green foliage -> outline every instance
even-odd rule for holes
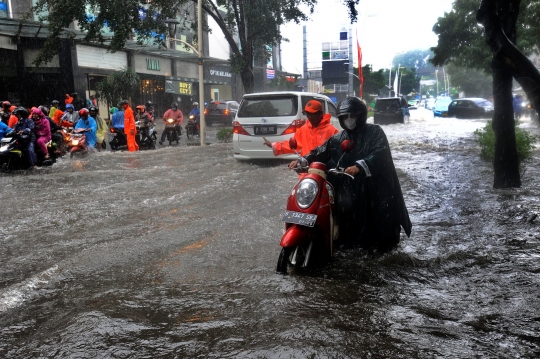
[[[296,80],[293,82],[288,81],[285,76],[277,76],[268,83],[268,87],[273,91],[281,91],[296,90],[297,88],[297,84]]]
[[[493,161],[495,150],[495,136],[491,121],[488,121],[486,125],[483,129],[477,129],[474,133],[478,138],[481,149],[481,156],[486,160]],[[518,121],[515,121],[516,127],[515,126],[516,137],[516,145],[518,154],[520,161],[527,159],[531,156],[532,152],[535,147],[534,144],[539,138],[518,127]]]
[[[492,96],[492,77],[481,71],[473,69],[468,69],[451,64],[447,68],[448,73],[452,86],[459,88],[459,91],[463,91],[465,93],[465,97],[475,97],[488,98]]]
[[[232,142],[233,133],[233,129],[231,128],[222,128],[224,129],[220,129],[216,134],[216,137],[219,143],[227,143]]]
[[[431,69],[435,70],[433,64],[427,60],[432,59],[434,55],[431,50],[420,50],[418,49],[405,52],[406,53],[396,55],[393,59],[392,62],[395,66],[399,65],[404,67],[418,70],[425,69]]]
[[[116,72],[106,77],[100,82],[96,86],[102,98],[104,98],[110,107],[117,106],[122,99],[128,99],[131,95],[133,93],[137,91],[140,84],[140,77],[130,68],[126,68],[125,70]]]
[[[455,0],[451,11],[438,19],[433,28],[434,33],[438,35],[438,43],[436,47],[431,48],[435,55],[431,62],[438,67],[451,63],[461,67],[481,70],[487,73],[491,73],[490,65],[493,54],[486,43],[483,27],[477,23],[476,12],[481,4],[479,0]],[[526,55],[530,54],[534,49],[540,46],[540,3],[536,0],[521,0],[517,26],[517,40],[516,47]]]

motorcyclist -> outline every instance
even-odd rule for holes
[[[311,100],[305,105],[303,113],[308,117],[308,122],[297,130],[293,136],[297,142],[297,151],[303,156],[309,154],[309,152],[318,146],[322,145],[325,141],[333,135],[339,132],[330,122],[331,114],[324,114],[322,104],[316,100]],[[296,152],[289,147],[289,141],[277,142],[270,142],[263,136],[264,145],[271,147],[275,156]],[[297,166],[297,161],[293,161],[288,165],[291,169]]]
[[[178,104],[175,102],[173,102],[170,109],[165,112],[163,116],[163,121],[165,121],[170,118],[174,119],[175,121],[175,129],[178,135],[178,137],[180,137],[182,133],[182,129],[181,125],[183,121],[183,116],[182,112],[178,108]],[[161,138],[159,142],[161,146],[165,140],[167,134],[166,131],[163,131]]]
[[[47,147],[47,143],[51,140],[51,130],[49,121],[39,107],[32,110],[31,117],[34,123],[34,131],[36,138],[36,145],[44,156],[45,160],[50,158]]]
[[[327,168],[335,168],[342,154],[340,146],[344,140],[352,140],[354,144],[353,150],[343,156],[340,165],[344,168],[344,172],[354,176],[354,180],[330,173],[327,178],[336,191],[335,208],[338,217],[339,239],[343,244],[357,246],[367,249],[376,249],[381,252],[389,251],[399,243],[401,226],[409,237],[412,226],[408,214],[386,136],[380,126],[367,124],[367,108],[359,97],[348,97],[338,104],[338,118],[344,130],[331,137],[322,145],[316,148],[304,157],[309,164],[316,161],[326,164]]]
[[[80,118],[76,125],[75,125],[74,129],[85,129],[86,140],[86,144],[89,149],[93,149],[96,144],[96,137],[97,125],[94,119],[89,114],[89,110],[85,108],[81,108],[78,112]]]
[[[151,117],[146,111],[145,106],[141,105],[137,105],[136,108],[137,113],[135,119],[139,124],[139,126],[141,134],[141,143],[142,143],[147,139],[145,138],[149,138],[149,127],[153,121]]]
[[[49,123],[50,127],[51,135],[51,140],[56,144],[56,148],[55,152],[60,155],[64,146],[64,137],[62,133],[61,134],[62,127],[56,124],[56,122],[49,116],[50,112],[47,107],[43,106],[38,107],[45,116]]]
[[[62,121],[66,121],[70,123],[71,123],[73,127],[79,120],[79,115],[72,104],[66,104],[66,110],[62,116],[61,119]]]
[[[27,109],[21,106],[14,109],[13,114],[19,119],[14,128],[14,129],[21,140],[23,140],[26,144],[26,152],[30,162],[30,169],[36,169],[37,159],[34,149],[35,136],[34,131],[34,122],[28,117],[29,113]]]
[[[192,114],[193,115],[195,116],[195,120],[197,124],[200,124],[200,110],[198,102],[193,102],[191,112],[190,110],[189,116],[190,118]]]
[[[121,129],[125,128],[124,127],[124,113],[123,108],[120,108],[112,107],[110,111],[111,115],[111,127]]]
[[[49,117],[54,119],[54,116],[57,109],[59,109],[59,102],[58,100],[54,100],[53,99],[51,109],[50,107]]]
[[[2,104],[2,106],[0,110],[0,121],[5,124],[8,125],[10,116],[11,116],[11,110],[10,112],[11,103],[8,101],[3,101]]]
[[[103,143],[105,136],[105,135],[108,131],[108,127],[106,123],[98,114],[99,110],[96,106],[90,106],[88,109],[90,117],[94,118],[95,121],[97,126],[96,137],[96,147],[99,152],[103,147]]]
[[[154,120],[154,111],[153,103],[151,101],[147,101],[145,105],[145,109],[148,114],[153,122]]]
[[[5,134],[10,132],[13,130],[10,127],[1,121],[0,122],[0,141],[3,138]]]

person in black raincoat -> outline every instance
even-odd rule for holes
[[[353,140],[354,148],[341,159],[340,166],[345,172],[354,176],[354,180],[346,176],[339,176],[329,172],[328,179],[335,189],[335,202],[334,211],[337,211],[339,230],[339,239],[342,244],[348,246],[357,246],[370,250],[375,249],[381,252],[389,251],[399,243],[401,226],[410,237],[412,225],[410,221],[393,161],[388,141],[385,134],[379,125],[367,124],[367,107],[358,97],[349,97],[338,103],[338,117],[343,130],[330,138],[322,145],[316,148],[304,157],[308,163],[321,162],[329,168],[335,168],[342,155],[341,144],[346,139]]]

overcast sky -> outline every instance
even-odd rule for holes
[[[362,50],[363,60],[363,65],[372,64],[375,71],[380,68],[388,68],[394,55],[410,50],[419,49],[425,49],[437,45],[437,36],[431,31],[438,17],[451,10],[452,0],[360,0],[358,22],[351,25],[348,19],[347,10],[341,0],[319,0],[314,13],[309,21],[299,25],[291,24],[281,27],[284,37],[289,38],[292,42],[282,44],[282,66],[284,71],[301,74],[303,70],[302,26],[307,25],[308,69],[321,68],[321,42],[339,41],[339,31],[347,31],[352,26],[353,40],[353,55],[355,67],[357,66],[356,35],[357,31]]]

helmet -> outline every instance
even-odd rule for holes
[[[128,100],[124,99],[122,101],[121,99],[120,105],[123,105],[128,104],[129,106],[129,104]]]
[[[109,114],[113,114],[117,112],[119,110],[115,107],[111,107],[109,112],[111,113]]]
[[[177,109],[178,105],[176,102],[174,102],[171,104],[171,108],[174,107],[176,107]]]
[[[199,103],[197,102],[193,102],[193,106],[199,106]]]
[[[337,112],[337,116],[339,120],[341,127],[347,130],[352,130],[361,128],[365,124],[367,120],[367,107],[361,99],[357,97],[347,97],[338,104]],[[348,115],[356,116],[356,120],[354,124],[345,125],[344,122],[348,117]]]
[[[58,100],[54,100],[53,99],[52,104],[55,105],[59,104],[59,101]]]
[[[72,104],[68,104],[64,107],[66,107],[66,112],[69,108],[70,109],[74,110],[74,106]]]
[[[141,112],[144,112],[145,111],[145,107],[142,105],[138,105],[137,107],[136,105],[136,110],[141,110]]]
[[[8,101],[3,101],[2,103],[2,107],[10,107],[11,105],[12,104]]]
[[[85,117],[89,115],[89,113],[88,109],[84,108],[83,108],[78,112],[80,117]]]
[[[38,107],[46,117],[47,116],[49,115],[49,109],[46,107],[42,105],[41,105]]]
[[[96,112],[97,114],[98,110],[97,107],[93,106],[90,106],[88,109],[89,112]]]
[[[18,106],[13,112],[14,115],[19,115],[23,117],[23,118],[27,118],[29,114],[28,110],[25,108],[21,106]]]
[[[145,105],[145,106],[149,107],[147,106],[151,106],[154,104],[150,101],[147,101]]]

